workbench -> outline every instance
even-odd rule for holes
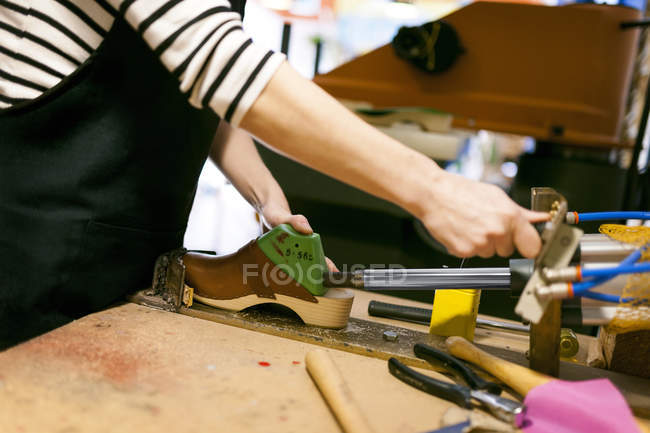
[[[216,432],[339,432],[340,427],[305,369],[305,354],[317,347],[311,344],[129,303],[125,303],[88,316],[20,345],[0,353],[0,433],[25,432]],[[438,428],[442,416],[453,404],[421,392],[389,376],[385,360],[330,349],[331,356],[341,371],[361,409],[377,432],[421,432]],[[565,379],[582,379],[588,376],[613,375],[627,399],[650,413],[650,381],[584,367],[577,370],[563,363],[562,374]],[[368,317],[366,311],[369,300],[374,299],[427,307],[420,303],[357,291],[352,317],[426,332],[426,326]],[[477,329],[475,342],[522,353],[528,346],[527,336],[498,331]],[[429,375],[448,381],[444,375],[428,370]]]

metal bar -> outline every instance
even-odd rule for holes
[[[326,274],[324,283],[325,287],[353,287],[371,291],[429,291],[439,289],[474,289],[497,290],[513,290],[513,295],[519,295],[532,273],[532,262],[520,259],[510,260],[510,268],[450,268],[428,269],[371,269],[349,272],[336,272]],[[636,249],[634,245],[627,244],[613,240],[602,234],[584,234],[580,240],[580,261],[583,266],[593,266],[597,263],[618,263]]]
[[[536,371],[553,376],[557,377],[559,373],[559,347],[561,332],[561,300],[554,300],[549,303],[543,316],[539,323],[531,325],[529,348],[530,360],[530,368]]]
[[[431,309],[394,304],[371,300],[368,305],[368,313],[370,316],[381,317],[426,325],[430,323],[432,313]]]
[[[439,289],[476,289],[499,290],[510,290],[510,268],[466,268],[456,269],[442,268],[440,269],[369,269],[350,272],[334,272],[325,274],[323,284],[327,287],[352,287],[370,291],[395,291],[399,290],[418,291],[431,291]]]
[[[427,325],[429,325],[431,317],[432,310],[430,309],[393,304],[372,300],[368,306],[368,314],[371,316],[382,317]],[[501,329],[503,330],[528,333],[531,328],[527,325],[519,324],[481,318],[477,318],[476,324],[480,327]]]
[[[541,373],[557,377],[559,373],[559,349],[561,329],[562,305],[561,300],[553,300],[546,307],[543,315],[537,324],[531,324],[529,347],[529,364],[530,368]],[[565,218],[567,204],[565,198],[553,190],[542,188],[533,188],[531,194],[531,209],[535,211],[549,212],[553,209],[557,209],[559,219],[557,230],[561,229],[561,225]],[[545,230],[542,235],[544,244],[536,265],[536,273],[538,265],[544,265],[543,261],[552,249],[555,239],[543,238],[552,234]]]
[[[371,291],[394,290],[425,290],[448,289],[477,289],[510,290],[510,268],[474,268],[454,269],[444,268],[442,269],[369,269],[363,271],[363,289]]]
[[[511,323],[500,321],[488,319],[481,318],[477,318],[477,326],[489,328],[493,328],[498,329],[517,332],[528,333],[530,332],[530,325],[518,324]]]
[[[584,234],[580,241],[580,262],[584,264],[598,262],[620,262],[637,248],[633,245],[624,243],[614,240],[603,234]]]

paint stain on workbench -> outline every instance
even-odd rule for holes
[[[263,367],[269,367],[271,364],[269,362],[263,361],[259,361],[258,364],[259,365]]]
[[[137,383],[139,372],[151,369],[151,361],[146,355],[148,354],[129,350],[130,344],[124,337],[118,338],[110,331],[106,331],[99,335],[90,332],[69,327],[64,327],[29,341],[17,347],[31,355],[33,359],[39,359],[45,362],[60,361],[72,366],[78,371],[84,371],[93,373],[116,385],[132,385]],[[112,328],[103,323],[95,324],[94,328],[107,330]]]

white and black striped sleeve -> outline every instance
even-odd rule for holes
[[[210,107],[223,119],[236,127],[264,88],[284,59],[283,55],[259,47],[243,32],[240,14],[231,10],[229,2],[224,0],[107,0],[144,39],[165,66],[180,82],[180,90],[187,94],[191,104],[197,107]]]
[[[99,5],[105,0],[42,0],[38,1],[20,0],[0,0],[0,109],[34,99],[72,73],[85,61],[101,42],[114,21],[115,11],[107,5],[108,9]]]

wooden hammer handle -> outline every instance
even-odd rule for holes
[[[333,360],[327,352],[319,349],[308,352],[306,356],[306,367],[311,376],[343,429],[347,433],[373,433],[372,429],[369,425],[367,420],[358,407],[347,384]]]
[[[509,386],[524,397],[531,389],[553,380],[553,378],[534,371],[527,368],[499,358],[489,354],[478,348],[462,337],[449,337],[446,341],[447,348],[452,355],[470,362],[482,368]]]

